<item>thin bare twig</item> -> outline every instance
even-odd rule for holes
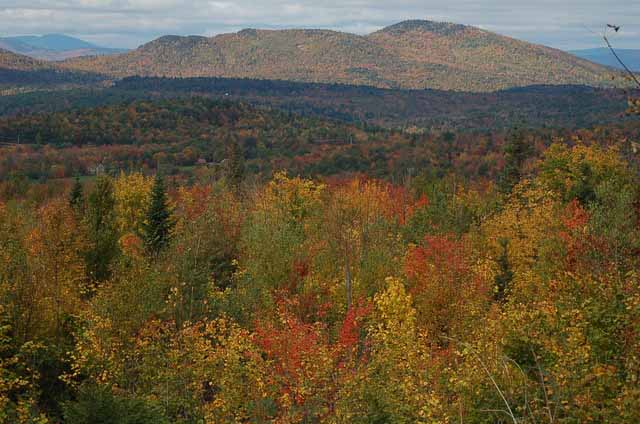
[[[524,410],[528,411],[531,418],[535,424],[537,424],[537,421],[529,403],[528,399],[528,395],[527,378],[526,374],[520,365],[514,360],[505,355],[504,358],[507,361],[515,365],[520,372],[523,378],[524,398]],[[505,366],[506,368],[506,363]]]
[[[508,410],[504,411],[512,420],[514,424],[518,424],[518,421],[513,412],[505,396],[488,368],[480,356],[477,352],[472,346],[467,343],[461,342],[449,337],[442,337],[459,343],[464,346],[471,351],[494,386],[497,392]]]
[[[536,365],[544,395],[546,405],[545,409],[547,410],[548,415],[550,424],[554,424],[557,410],[556,406],[552,409],[550,400],[548,396],[548,391],[544,379],[544,374],[541,366],[538,360],[538,357],[531,347],[531,352],[533,356]]]
[[[618,62],[624,69],[637,86],[640,88],[640,82],[636,76],[635,75],[620,58],[615,50],[612,46],[607,37],[606,34],[603,34],[602,37],[609,49],[612,53]]]

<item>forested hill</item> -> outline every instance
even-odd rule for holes
[[[48,68],[50,68],[50,66],[41,61],[0,48],[0,69],[21,70],[26,71],[30,71]]]
[[[78,71],[62,68],[54,64],[49,63],[26,56],[14,53],[0,48],[0,88],[7,87],[13,89],[25,86],[43,88],[54,88],[60,85],[80,85],[95,84],[105,79],[104,77],[95,73],[86,71]]]
[[[103,73],[113,77],[142,76],[199,77],[212,76],[275,79],[310,82],[325,82],[414,89],[432,88],[448,90],[487,91],[536,84],[575,84],[600,85],[611,84],[611,70],[557,50],[516,40],[473,27],[427,21],[406,21],[365,36],[326,30],[244,30],[237,33],[219,35],[211,38],[197,37],[164,36],[124,55],[72,59],[62,65],[68,68]]]

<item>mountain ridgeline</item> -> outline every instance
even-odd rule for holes
[[[51,67],[49,65],[39,60],[4,49],[0,48],[0,69],[4,70],[27,71],[31,71],[49,68]]]
[[[59,67],[54,64],[19,54],[0,48],[0,88],[14,88],[22,86],[26,86],[42,88],[52,88],[58,86],[77,86],[94,85],[104,80],[104,77],[95,73],[82,71],[76,71]]]
[[[211,38],[194,36],[164,36],[124,55],[74,58],[60,64],[67,69],[88,71],[107,75],[113,78],[132,76],[195,77],[220,77],[249,78],[365,85],[382,88],[433,89],[480,92],[539,84],[581,84],[595,86],[612,86],[612,70],[554,49],[517,40],[473,27],[455,24],[416,20],[402,22],[364,36],[341,32],[314,29],[266,30],[245,29],[237,33],[219,35]]]
[[[128,50],[101,47],[80,39],[61,34],[49,34],[41,36],[28,36],[6,37],[0,38],[0,48],[19,54],[42,60],[58,61],[75,57],[97,55],[105,55],[123,53]]]

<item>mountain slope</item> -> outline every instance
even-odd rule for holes
[[[63,63],[65,67],[103,73],[113,76],[222,77],[280,79],[304,82],[318,82],[369,85],[383,88],[440,89],[485,91],[537,84],[570,84],[605,85],[610,83],[610,71],[603,67],[557,50],[516,40],[469,26],[425,21],[406,21],[365,36],[326,30],[244,30],[234,34],[223,34],[211,38],[164,36],[124,55],[72,59]]]
[[[39,60],[26,56],[17,54],[0,48],[0,88],[16,90],[18,87],[47,88],[53,88],[57,86],[80,85],[94,85],[100,83],[105,79],[103,76],[88,72],[71,70],[59,67],[56,64]]]
[[[48,65],[45,63],[27,56],[21,55],[2,48],[0,47],[0,69],[20,71],[34,71],[48,68]]]
[[[608,48],[596,48],[592,49],[576,50],[568,52],[576,56],[596,63],[621,69],[622,67],[612,54]],[[640,71],[640,49],[616,49],[616,52],[623,62],[631,69],[635,71]]]
[[[0,48],[38,59],[55,61],[84,56],[117,54],[127,52],[123,49],[114,49],[101,47],[80,39],[60,34],[50,34],[41,36],[24,36],[0,38]]]

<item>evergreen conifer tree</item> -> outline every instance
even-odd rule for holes
[[[163,178],[157,174],[152,191],[151,202],[148,209],[146,219],[143,228],[143,238],[147,251],[154,256],[161,252],[164,247],[168,244],[174,224],[171,211],[169,209],[166,190]]]
[[[79,177],[76,177],[75,182],[70,193],[69,199],[69,203],[73,210],[77,212],[83,209],[84,198],[83,191],[83,187],[80,181]]]
[[[237,140],[230,138],[227,142],[227,152],[225,172],[225,176],[229,186],[235,190],[238,190],[244,178],[245,169],[244,156],[244,152]]]
[[[528,143],[522,131],[518,129],[514,129],[509,136],[505,148],[505,166],[499,179],[498,186],[501,192],[509,194],[514,186],[519,182],[522,177],[522,169],[526,161],[532,155],[532,148]]]

